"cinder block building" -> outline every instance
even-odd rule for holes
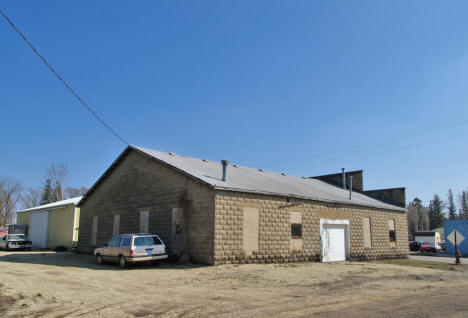
[[[105,245],[111,237],[120,233],[141,232],[157,233],[165,242],[171,255],[177,257],[186,254],[192,261],[207,264],[266,262],[366,260],[406,257],[408,252],[408,237],[404,188],[363,191],[362,170],[315,177],[300,177],[239,166],[225,161],[221,163],[133,146],[128,146],[78,203],[81,212],[78,246],[80,252],[92,252],[95,248]],[[352,177],[353,181],[350,192],[349,185]],[[343,179],[347,185],[343,189]]]

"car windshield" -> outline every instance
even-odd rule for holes
[[[159,239],[155,236],[143,236],[139,237],[135,237],[134,240],[134,246],[156,245],[162,244]]]
[[[25,236],[22,234],[11,234],[13,235],[8,235],[8,239],[12,240],[25,239]]]

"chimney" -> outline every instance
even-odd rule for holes
[[[227,167],[229,163],[229,161],[227,160],[221,160],[222,168],[223,166],[222,175],[222,181],[226,182],[227,180]]]
[[[348,176],[350,177],[349,194],[349,200],[353,199],[352,198],[352,183],[353,177],[352,175]]]
[[[346,189],[346,185],[345,172],[345,168],[342,168],[342,179],[343,189]]]

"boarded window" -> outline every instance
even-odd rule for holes
[[[389,220],[388,224],[389,228],[389,238],[391,248],[396,246],[396,238],[395,225],[395,221],[393,220]]]
[[[243,248],[246,255],[251,255],[253,251],[259,250],[258,249],[259,223],[259,210],[255,208],[243,208]]]
[[[372,244],[371,235],[371,221],[369,217],[364,217],[362,218],[363,224],[363,243],[365,248],[371,248]]]
[[[120,231],[120,215],[114,215],[113,224],[113,236],[115,236],[119,235]]]
[[[94,216],[93,218],[92,227],[91,244],[92,245],[96,245],[97,240],[98,222],[98,216]]]
[[[140,214],[140,233],[148,233],[149,225],[149,211],[141,211]]]

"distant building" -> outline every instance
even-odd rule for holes
[[[468,220],[444,220],[444,229],[446,237],[445,239],[446,247],[446,253],[450,255],[455,255],[455,231],[457,235],[457,243],[458,249],[463,256],[468,256]]]
[[[441,240],[445,240],[445,234],[444,227],[440,227],[430,230],[433,232],[438,232],[440,235]]]
[[[192,261],[209,264],[252,262],[275,262],[365,260],[408,257],[408,235],[404,188],[363,191],[362,171],[351,172],[354,179],[350,198],[349,186],[343,190],[342,181],[344,175],[348,186],[351,175],[343,173],[311,178],[294,176],[231,164],[223,159],[222,163],[152,150],[129,145],[85,195],[78,205],[81,211],[78,250],[84,252],[91,252],[96,248],[107,244],[112,237],[120,233],[149,232],[158,234],[165,242],[172,257],[188,255]]]
[[[82,197],[77,197],[23,210],[17,212],[17,224],[28,225],[28,238],[32,241],[33,247],[40,248],[53,248],[59,246],[70,248],[78,242],[79,218],[80,210],[76,205]]]
[[[441,239],[440,233],[436,231],[418,231],[420,232],[415,232],[415,237],[414,241],[419,242],[429,242],[434,245],[440,245]]]

